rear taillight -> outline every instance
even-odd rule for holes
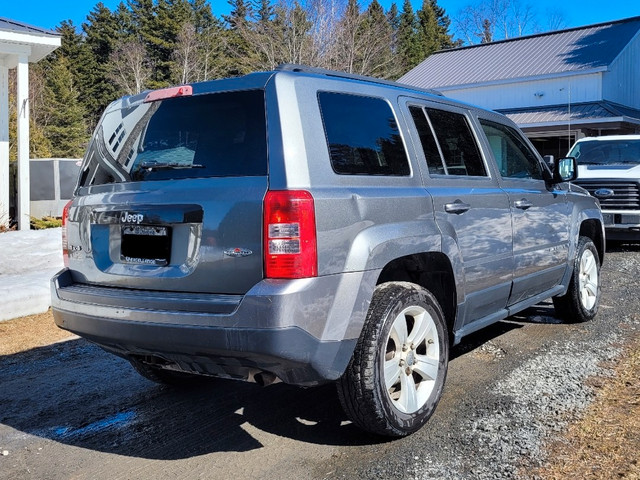
[[[264,257],[265,277],[270,278],[304,278],[317,276],[317,249],[314,201],[312,195],[306,191],[268,191],[265,197],[264,206]]]
[[[62,249],[64,266],[68,268],[69,262],[68,246],[67,225],[68,221],[69,211],[72,201],[70,201],[63,207],[62,218]]]

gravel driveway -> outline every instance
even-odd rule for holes
[[[525,478],[529,467],[543,463],[541,446],[584,410],[594,396],[586,381],[589,377],[610,375],[605,363],[619,354],[622,343],[640,330],[640,247],[612,249],[607,255],[602,277],[603,293],[601,310],[593,323],[565,325],[556,320],[551,303],[544,303],[471,336],[453,350],[445,392],[438,409],[426,427],[408,438],[391,441],[368,437],[346,421],[331,386],[304,390],[280,384],[265,388],[247,384],[216,380],[191,390],[179,391],[153,384],[137,376],[125,361],[107,354],[80,338],[0,358],[0,453],[0,479],[33,478],[63,479],[212,478],[233,478],[360,479],[494,479]]]

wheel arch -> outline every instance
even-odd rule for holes
[[[453,331],[457,310],[457,293],[455,277],[452,265],[449,259],[443,252],[426,252],[408,255],[394,259],[383,268],[377,280],[377,285],[392,281],[407,281],[422,286],[433,294],[442,308],[450,335],[450,342],[453,337]]]
[[[598,219],[586,219],[581,223],[579,231],[579,236],[584,236],[590,238],[593,242],[597,250],[601,266],[603,262],[605,253],[606,243],[603,225]]]

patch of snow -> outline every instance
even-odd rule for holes
[[[40,230],[14,231],[0,233],[0,297],[2,304],[0,311],[0,321],[33,314],[45,312],[50,306],[50,288],[49,284],[51,277],[63,267],[61,244],[61,228]]]

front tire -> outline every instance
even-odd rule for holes
[[[441,396],[448,366],[449,342],[445,319],[440,306],[432,294],[418,285],[406,282],[387,282],[376,287],[363,330],[349,365],[337,385],[339,398],[348,417],[359,427],[370,432],[386,436],[399,437],[407,435],[421,428],[433,413]]]
[[[561,296],[553,297],[553,302],[557,315],[562,319],[568,322],[585,322],[594,318],[598,311],[600,296],[600,284],[599,280],[600,268],[600,260],[596,247],[590,238],[581,236],[579,240],[573,267],[573,271],[567,293]]]

